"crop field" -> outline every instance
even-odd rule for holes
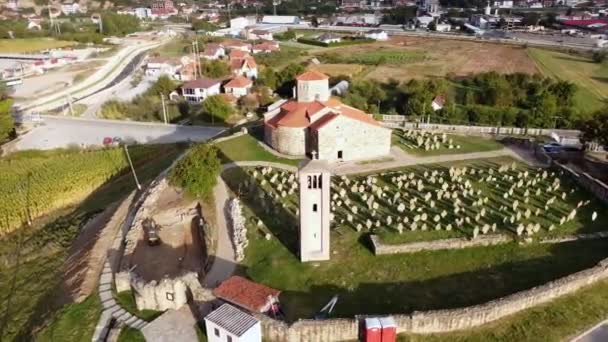
[[[372,192],[352,194],[349,189],[357,182],[366,182],[366,176],[350,178],[350,186],[345,186],[345,180],[334,177],[334,193],[340,197],[333,199],[336,210],[331,235],[331,260],[319,263],[301,263],[297,257],[298,225],[296,217],[297,196],[287,183],[278,191],[282,179],[290,177],[289,173],[275,170],[264,174],[261,168],[230,169],[222,174],[229,187],[243,202],[249,240],[243,272],[251,279],[281,290],[281,303],[289,321],[311,317],[336,293],[340,297],[334,317],[349,317],[356,314],[405,313],[420,310],[458,307],[480,303],[518,291],[526,289],[590,266],[606,256],[606,242],[602,240],[551,245],[533,242],[521,245],[516,242],[496,246],[399,255],[374,256],[368,246],[368,234],[387,232],[381,238],[395,242],[425,240],[455,236],[472,236],[473,227],[460,230],[455,226],[451,231],[435,229],[434,214],[429,216],[428,230],[405,230],[400,235],[396,219],[388,226],[386,221],[388,216],[409,215],[409,201],[405,201],[407,214],[399,212],[393,200],[394,190],[382,190],[397,174],[374,175],[378,180],[375,185],[386,193],[369,230],[365,223],[368,218],[357,219],[361,215],[372,214],[366,202],[356,197],[365,194],[369,198]],[[558,224],[549,232],[549,222],[566,214],[581,199],[589,198],[587,193],[577,189],[571,194],[568,189],[573,186],[568,180],[561,180],[559,191],[567,192],[565,201],[559,195],[545,220],[537,217],[532,209],[529,218],[521,218],[529,229],[521,231],[522,236],[542,237],[579,231],[587,232],[601,229],[606,221],[603,217],[592,223],[591,212],[600,210],[594,200],[579,210],[579,214],[562,226]],[[516,236],[518,224],[503,223],[503,218],[511,216],[511,207],[501,209],[505,184],[497,188],[492,184],[474,182],[473,189],[482,191],[482,195],[464,199],[463,207],[475,217],[483,206],[469,204],[474,200],[490,197],[487,213],[480,221],[499,222],[498,231]],[[495,167],[494,175],[502,185],[502,176],[510,177],[512,172],[525,172],[526,167],[517,164],[516,170],[497,172],[499,165],[511,165],[511,159],[492,160],[410,168],[402,170],[406,175],[413,172],[416,178],[423,179],[425,171],[429,173],[425,179],[430,182],[432,171],[446,171],[447,167],[484,169],[483,176],[489,176],[489,169]],[[548,200],[540,197],[553,195],[541,193],[538,199],[533,191],[529,206],[540,206]],[[430,207],[432,201],[419,199],[411,216],[421,215],[417,207]],[[353,206],[361,207],[350,223],[344,210]],[[542,230],[537,234],[527,221],[541,222]],[[511,200],[524,196],[517,187]],[[521,211],[526,213],[528,204],[521,199]],[[402,190],[415,197],[424,192]],[[443,210],[439,206],[450,205],[443,202],[430,210]],[[547,181],[553,186],[554,176],[548,174]],[[530,180],[541,176],[530,172]],[[337,186],[347,189],[343,195]],[[375,224],[379,219],[381,223],[378,228]],[[358,231],[357,222],[363,223]],[[268,240],[264,237],[268,234],[272,237]],[[344,205],[348,198],[350,205]]]
[[[536,65],[532,59],[527,55],[525,48],[515,46],[494,44],[470,41],[461,41],[446,39],[420,38],[413,37],[393,37],[388,41],[361,45],[310,50],[308,55],[325,56],[336,55],[350,63],[365,64],[378,64],[365,73],[365,78],[386,81],[393,79],[400,81],[437,77],[443,77],[449,74],[456,76],[466,76],[470,74],[494,71],[501,73],[511,73],[515,72],[534,73],[538,72]]]
[[[27,166],[37,166],[32,170],[44,174],[43,179],[32,176],[32,180],[43,180],[38,189],[44,190],[43,196],[57,206],[57,196],[64,194],[74,201],[69,208],[59,208],[51,212],[49,206],[44,217],[34,221],[31,227],[19,229],[2,237],[0,241],[0,305],[0,341],[34,341],[79,341],[90,340],[100,310],[100,303],[95,294],[80,304],[66,303],[62,291],[65,260],[74,239],[91,218],[117,200],[126,196],[136,187],[131,176],[121,172],[118,154],[112,158],[99,156],[105,154],[111,154],[112,150],[85,152],[60,150],[43,152],[30,152],[14,155],[12,162],[22,170]],[[184,148],[176,145],[132,147],[130,151],[140,181],[144,186],[171,163]],[[24,203],[22,199],[27,190],[23,182],[16,182],[16,186],[23,191],[15,196],[15,205]],[[62,170],[60,165],[72,163],[80,167],[80,171],[71,170],[67,164]],[[96,172],[100,175],[92,178],[84,169]],[[54,175],[55,171],[65,171],[65,178]],[[88,190],[78,198],[74,196],[79,190]],[[57,307],[66,304],[60,312],[54,312]],[[3,158],[0,163],[12,163]],[[87,159],[89,163],[81,164],[83,158]],[[91,181],[90,185],[84,186],[85,180]],[[1,202],[5,209],[8,204]],[[48,193],[55,190],[55,195]]]
[[[59,48],[74,45],[76,42],[62,41],[49,38],[29,38],[25,39],[0,39],[0,53],[31,53],[49,49]]]
[[[528,55],[536,62],[541,72],[547,76],[569,81],[574,83],[579,87],[574,99],[576,106],[586,111],[592,111],[602,108],[608,100],[608,65],[595,63],[587,57],[554,51],[535,48],[528,48]]]

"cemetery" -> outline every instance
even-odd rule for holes
[[[224,171],[223,177],[229,188],[240,198],[239,239],[245,243],[239,254],[245,274],[254,281],[282,290],[281,299],[288,321],[312,317],[335,293],[341,296],[335,312],[340,317],[351,317],[357,314],[392,313],[451,308],[477,304],[536,286],[594,265],[605,256],[605,240],[584,240],[553,244],[540,242],[574,234],[605,231],[606,206],[562,172],[555,169],[538,169],[504,157],[490,159],[411,167],[355,176],[333,176],[331,187],[331,260],[318,263],[301,263],[298,257],[298,183],[295,173],[271,167],[234,168]],[[418,252],[410,254],[374,255],[370,246],[371,234],[385,244],[402,244],[458,238],[472,241],[494,236],[506,237],[505,242],[493,246]]]
[[[409,129],[394,129],[392,136],[392,144],[402,149],[404,152],[416,155],[429,156],[447,154],[454,154],[489,151],[502,149],[503,147],[500,143],[490,138],[482,137],[483,136],[449,134],[430,131]]]

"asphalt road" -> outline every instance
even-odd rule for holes
[[[594,327],[583,334],[575,338],[570,342],[604,342],[608,341],[608,323],[603,323]]]
[[[212,137],[225,128],[219,127],[186,126],[131,122],[126,121],[78,119],[63,117],[44,116],[43,121],[40,125],[21,137],[15,142],[10,150],[49,149],[76,146],[82,147],[102,145],[104,137],[119,137],[127,143],[151,144],[158,143],[169,143],[189,141],[203,141]]]

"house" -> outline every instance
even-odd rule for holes
[[[251,26],[256,24],[256,18],[254,17],[236,17],[238,18],[231,19],[229,28],[230,27],[231,31],[239,31],[246,28],[246,27]]]
[[[230,62],[230,68],[233,75],[243,75],[249,78],[258,78],[258,71],[257,64],[252,57],[247,57],[243,59],[232,59]]]
[[[317,37],[317,40],[323,43],[328,44],[341,42],[341,37],[335,35],[330,33],[326,33]]]
[[[78,3],[76,2],[67,1],[61,4],[61,12],[66,15],[70,15],[75,14],[80,12],[80,7]]]
[[[444,107],[446,100],[444,96],[442,95],[437,95],[432,101],[431,105],[433,110],[436,111],[440,110]]]
[[[151,8],[143,7],[138,7],[133,10],[133,15],[140,19],[144,19],[151,18],[153,17]]]
[[[417,23],[419,27],[423,28],[427,28],[430,23],[434,21],[434,18],[431,16],[421,16],[416,18]]]
[[[240,50],[244,52],[250,52],[252,47],[251,44],[246,43],[238,41],[231,41],[233,42],[225,43],[223,44],[225,48],[231,51],[234,50]]]
[[[257,44],[253,46],[252,50],[253,54],[264,53],[268,53],[278,51],[280,51],[280,48],[278,44],[274,42],[262,42],[264,43]]]
[[[254,83],[249,79],[241,75],[239,75],[232,79],[224,85],[225,93],[230,94],[238,98],[248,95]]]
[[[229,60],[239,59],[243,59],[249,57],[251,57],[251,55],[247,52],[240,50],[239,50],[234,49],[230,51],[229,56]]]
[[[384,41],[388,40],[388,35],[386,31],[378,29],[374,29],[376,30],[371,30],[365,33],[364,36],[365,38],[372,39],[379,41]]]
[[[172,15],[178,15],[178,10],[176,9],[172,0],[157,0],[152,2],[151,7],[151,13],[153,17],[167,18]]]
[[[196,79],[197,70],[196,72],[197,65],[193,62],[189,63],[183,64],[183,65],[180,69],[175,72],[174,77],[176,80],[184,82],[189,81]]]
[[[261,326],[259,321],[249,314],[229,304],[224,304],[209,314],[204,318],[207,335],[207,341],[212,342],[261,342]]]
[[[250,40],[266,40],[270,41],[273,40],[273,36],[272,32],[266,30],[256,29],[247,29],[243,30],[243,35],[245,39]]]
[[[202,52],[201,57],[208,60],[216,60],[224,56],[225,56],[225,51],[223,47],[219,44],[207,44],[205,47],[204,51]]]
[[[213,294],[218,298],[227,302],[254,313],[265,313],[272,312],[277,309],[279,295],[281,291],[251,281],[240,276],[232,276],[222,282],[218,287],[213,290]]]
[[[204,77],[185,83],[182,87],[182,95],[187,101],[192,102],[200,102],[204,101],[207,97],[219,94],[220,92],[221,81],[220,80],[205,78]]]
[[[41,18],[37,16],[35,17],[30,17],[28,20],[28,22],[27,29],[32,30],[41,30],[41,28],[42,18]]]
[[[155,57],[148,59],[148,60],[145,66],[145,72],[144,72],[146,76],[156,76],[165,75],[172,76],[180,69],[181,63],[174,59],[158,57]]]
[[[298,156],[316,154],[319,159],[329,161],[338,161],[376,158],[390,154],[391,138],[391,130],[383,127],[370,115],[360,110],[344,104],[336,98],[330,96],[328,76],[315,71],[308,71],[296,77],[296,93],[295,98],[275,106],[271,105],[268,112],[264,116],[264,139],[267,144],[281,153]]]

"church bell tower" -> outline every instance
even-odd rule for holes
[[[328,169],[326,162],[315,159],[317,153],[313,152],[313,160],[307,161],[300,165],[298,172],[300,199],[300,258],[302,262],[313,261],[321,261],[330,259],[330,200],[331,175]]]

